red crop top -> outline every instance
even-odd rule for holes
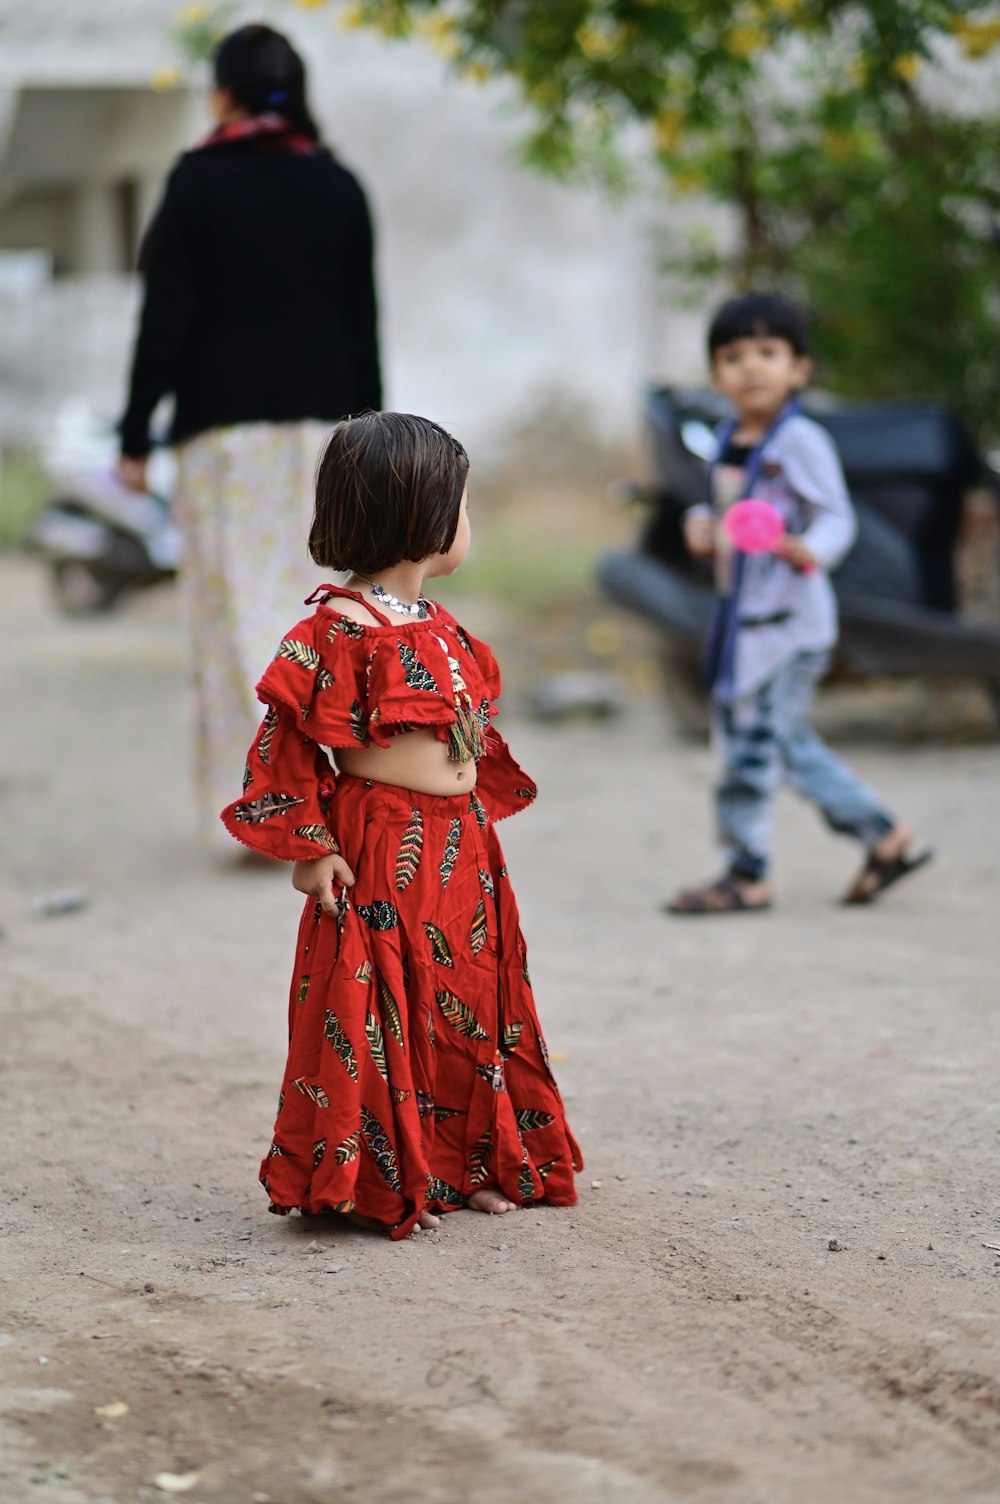
[[[397,625],[373,610],[379,624],[363,624],[343,615],[327,603],[339,594],[369,603],[341,586],[323,585],[305,603],[318,602],[313,615],[298,623],[284,638],[255,692],[268,709],[248,756],[242,798],[226,808],[220,816],[233,837],[264,854],[283,860],[308,860],[336,848],[335,773],[323,748],[387,746],[392,735],[420,727],[435,730],[453,760],[477,760],[477,794],[494,820],[514,813],[534,800],[536,789],[514,760],[492,723],[501,689],[499,670],[488,645],[468,635],[442,605],[431,602],[429,619]]]

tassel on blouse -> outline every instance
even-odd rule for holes
[[[470,697],[456,698],[455,705],[456,721],[447,727],[448,759],[459,763],[481,758],[485,750],[485,744],[482,726],[472,707]]]

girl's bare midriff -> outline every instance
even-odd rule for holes
[[[338,748],[333,751],[338,770],[346,774],[432,795],[445,796],[467,792],[475,787],[477,774],[476,761],[458,762],[449,759],[447,745],[431,730],[422,728],[391,737],[389,747]]]

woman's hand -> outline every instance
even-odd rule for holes
[[[130,490],[141,493],[147,491],[147,456],[139,458],[121,455],[116,462],[115,472],[119,481]]]
[[[338,904],[333,892],[333,883],[337,882],[346,888],[353,886],[355,880],[353,871],[342,857],[333,853],[311,860],[296,861],[293,865],[292,885],[298,892],[316,899],[327,914],[334,918],[338,917]]]
[[[683,520],[683,532],[685,544],[689,552],[696,558],[711,558],[715,550],[715,525],[713,517],[705,512],[694,511],[686,514]]]

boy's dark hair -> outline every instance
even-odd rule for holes
[[[711,321],[708,332],[708,350],[711,358],[722,347],[738,339],[768,337],[786,341],[798,357],[809,354],[808,328],[804,313],[792,303],[779,295],[760,292],[751,292],[728,300],[717,311]]]
[[[415,415],[391,412],[370,412],[344,420],[332,432],[318,461],[314,518],[309,537],[309,551],[316,564],[338,570],[352,569],[369,574],[407,560],[417,561],[449,550],[455,538],[470,461],[462,445],[436,423]]]
[[[213,54],[214,77],[216,85],[229,91],[237,105],[252,115],[274,113],[284,116],[297,132],[318,142],[319,132],[306,102],[306,70],[301,58],[283,34],[263,24],[247,24],[222,37]]]

